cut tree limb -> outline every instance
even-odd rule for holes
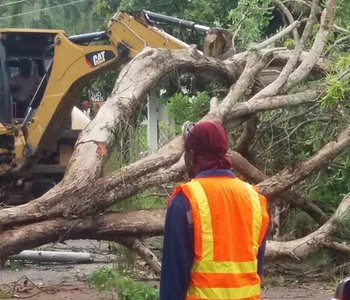
[[[144,210],[131,212],[117,213],[107,213],[103,215],[98,215],[85,218],[69,220],[64,218],[60,218],[39,222],[5,231],[0,234],[1,241],[0,248],[0,261],[11,255],[19,252],[24,249],[30,249],[50,242],[63,241],[69,239],[84,238],[115,241],[119,238],[144,236],[151,235],[160,235],[163,231],[165,212],[164,208],[156,210]]]

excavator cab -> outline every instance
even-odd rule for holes
[[[27,30],[5,29],[0,31],[0,112],[0,122],[5,123],[20,122],[25,117],[25,113],[40,84],[41,79],[47,71],[53,56],[51,44],[52,45],[57,32],[51,31],[40,32],[39,30]]]
[[[57,34],[64,32],[60,30],[2,29],[0,33],[0,132],[1,136],[0,147],[0,166],[1,172],[6,174],[0,177],[0,198],[5,197],[8,203],[20,203],[38,196],[62,178],[65,166],[68,162],[69,157],[73,150],[74,144],[81,129],[85,127],[89,120],[83,113],[76,108],[73,109],[75,116],[78,112],[80,118],[84,119],[81,126],[72,131],[72,123],[77,124],[81,120],[73,122],[74,116],[68,112],[57,144],[53,146],[54,150],[46,156],[40,159],[36,165],[30,171],[24,170],[21,175],[14,172],[8,173],[6,169],[13,165],[12,157],[23,157],[26,133],[24,123],[30,107],[35,102],[40,103],[43,98],[50,73],[54,55],[54,41]],[[18,186],[18,190],[24,190],[24,192],[6,194],[6,189]]]

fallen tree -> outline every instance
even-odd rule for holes
[[[315,0],[300,38],[296,29],[299,24],[288,15],[291,24],[275,36],[245,52],[236,54],[224,61],[203,56],[194,48],[178,51],[146,48],[121,71],[112,93],[95,118],[81,134],[63,180],[41,197],[23,205],[0,210],[0,260],[26,249],[54,241],[85,238],[115,241],[131,248],[150,262],[155,270],[159,272],[157,259],[149,259],[149,253],[137,239],[162,234],[165,212],[161,210],[121,213],[106,211],[111,206],[146,189],[170,182],[184,181],[183,139],[179,136],[154,153],[107,175],[103,175],[103,166],[116,141],[115,132],[123,127],[140,108],[146,94],[166,75],[172,72],[190,72],[211,81],[216,81],[228,87],[228,93],[220,102],[213,105],[204,118],[222,123],[229,132],[237,130],[243,125],[256,128],[260,115],[266,112],[304,107],[306,111],[319,108],[321,98],[326,90],[325,84],[295,88],[313,72],[323,75],[324,66],[322,57],[327,37],[333,26],[337,0],[329,0],[323,11],[318,32],[309,51],[305,51],[306,40],[310,38],[312,26],[317,22],[316,12],[319,8],[319,1]],[[349,194],[344,198],[333,217],[329,218],[321,209],[294,190],[295,185],[316,170],[324,167],[350,146],[350,126],[345,122],[339,122],[341,131],[336,137],[324,143],[319,149],[297,164],[289,166],[271,176],[267,175],[237,153],[233,152],[234,168],[245,178],[257,184],[262,193],[268,196],[271,203],[282,200],[305,211],[323,225],[317,230],[304,238],[286,242],[269,241],[266,256],[273,258],[289,256],[300,259],[323,246],[323,240],[335,230],[337,217],[349,213]],[[257,79],[275,59],[285,64],[271,82],[264,86]],[[275,48],[265,48],[291,31],[295,40],[295,49],[288,51]],[[249,136],[243,129],[239,145],[249,144],[256,135],[256,130],[252,130]],[[275,1],[284,12],[287,8],[282,3]]]

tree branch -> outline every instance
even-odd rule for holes
[[[78,238],[87,238],[91,239],[117,241],[121,238],[121,243],[125,242],[125,237],[135,237],[151,235],[161,235],[163,231],[165,213],[165,209],[160,209],[156,210],[143,210],[130,212],[116,213],[107,213],[103,215],[92,216],[80,219],[75,219],[71,220],[63,218],[59,218],[35,223],[8,230],[4,232],[0,232],[1,247],[0,256],[0,261],[13,254],[15,254],[25,249],[30,249],[46,243]]]
[[[335,213],[325,224],[318,229],[312,233],[302,238],[286,242],[267,241],[267,246],[266,250],[265,257],[272,260],[277,258],[290,257],[294,258],[299,260],[303,258],[317,250],[327,238],[329,236],[336,230],[337,226],[337,218],[349,213],[350,211],[350,193],[343,198],[343,199]]]
[[[287,18],[289,23],[292,24],[295,22],[294,18],[289,9],[279,0],[272,0],[272,4],[274,4]],[[300,37],[297,28],[294,28],[292,32],[293,32],[293,36],[296,44],[297,46],[300,42]]]
[[[148,248],[138,239],[136,238],[131,237],[127,238],[116,238],[116,242],[123,245],[133,251],[137,254],[143,259],[144,259],[156,275],[160,275],[161,268],[161,264],[156,255]]]
[[[330,241],[326,241],[321,244],[326,248],[327,248],[339,251],[345,253],[350,254],[350,245],[346,244],[347,243],[342,243]]]
[[[269,200],[273,199],[277,197],[286,201],[292,205],[304,211],[308,214],[321,225],[325,223],[328,219],[327,215],[316,205],[311,201],[304,196],[302,196],[291,190],[285,190],[287,191],[282,191],[272,196]],[[254,166],[237,152],[233,152],[229,155],[231,155],[233,169],[237,171],[241,174],[249,181],[255,184],[268,180],[268,176]]]
[[[339,135],[337,140],[332,141],[327,144],[320,150],[314,155],[305,161],[296,166],[292,169],[287,169],[282,171],[258,185],[259,189],[263,194],[270,195],[277,193],[293,185],[315,170],[326,164],[331,160],[335,158],[340,153],[345,149],[350,146],[350,128],[347,128]]]
[[[326,8],[324,10],[322,14],[321,21],[321,25],[316,36],[313,44],[308,56],[291,75],[290,75],[285,87],[285,90],[288,90],[293,87],[301,81],[305,79],[320,57],[324,49],[327,39],[328,35],[332,28],[334,23],[337,0],[327,0]],[[304,39],[302,35],[301,43],[303,43]]]
[[[264,49],[265,48],[270,45],[279,40],[283,37],[287,35],[301,25],[299,21],[295,21],[292,23],[287,27],[273,36],[266,40],[254,46],[255,49],[260,50]]]
[[[253,139],[255,135],[256,131],[256,127],[257,125],[258,119],[256,115],[254,115],[248,119],[243,125],[243,130],[240,137],[237,140],[236,147],[235,147],[237,152],[241,154],[242,156],[247,157],[248,153],[248,147],[250,143]]]
[[[208,113],[203,119],[206,120],[212,120],[217,122],[222,123],[225,115],[231,110],[233,105],[241,100],[245,96],[249,96],[249,91],[254,83],[255,77],[261,70],[266,64],[270,53],[268,53],[263,56],[258,51],[254,50],[250,50],[246,65],[240,77],[235,84],[231,87],[227,96],[223,99],[221,103]]]

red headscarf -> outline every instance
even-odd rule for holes
[[[231,163],[229,158],[227,154],[228,146],[228,142],[227,135],[223,127],[218,123],[213,122],[209,121],[204,121],[196,124],[190,129],[188,131],[185,140],[185,150],[192,150],[195,154],[197,158],[197,161],[201,169],[201,170],[218,169],[231,169]]]

